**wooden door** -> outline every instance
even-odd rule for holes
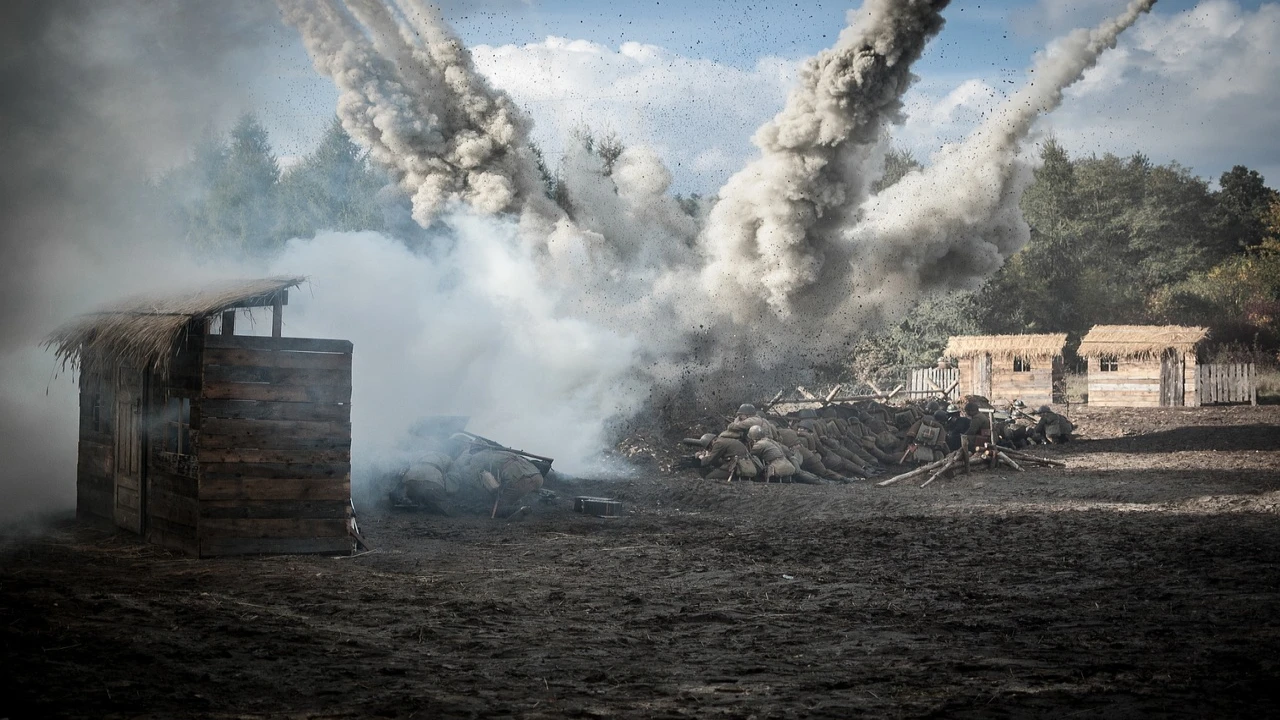
[[[992,369],[992,359],[990,355],[986,354],[981,354],[974,357],[973,362],[974,376],[972,385],[974,394],[990,399],[991,397]]]
[[[143,431],[144,393],[142,374],[130,368],[120,367],[117,371],[115,399],[115,416],[114,521],[117,526],[138,534],[142,534],[143,499],[142,486],[143,454]]]
[[[1184,360],[1181,354],[1170,352],[1162,356],[1160,390],[1160,406],[1184,406],[1185,375]]]

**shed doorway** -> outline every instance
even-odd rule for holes
[[[144,502],[142,473],[144,452],[143,414],[145,389],[142,372],[122,366],[117,369],[115,393],[114,494],[114,520],[116,525],[137,534],[141,534]]]

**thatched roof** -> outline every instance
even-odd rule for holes
[[[78,365],[90,360],[96,363],[123,363],[137,368],[166,373],[181,336],[190,321],[215,316],[227,309],[269,303],[275,294],[304,282],[307,278],[298,276],[279,276],[270,278],[224,281],[165,296],[136,296],[79,317],[58,329],[46,339],[45,345],[52,348],[62,364]]]
[[[1192,352],[1197,344],[1207,338],[1208,330],[1202,327],[1168,326],[1148,326],[1096,325],[1082,340],[1078,354],[1083,357],[1111,356],[1132,358],[1158,355],[1168,350],[1183,352]]]
[[[967,358],[982,354],[989,354],[995,359],[1005,360],[1017,357],[1030,359],[1041,358],[1051,358],[1062,354],[1066,341],[1066,333],[1056,334],[991,335],[983,336],[955,336],[951,337],[944,353],[946,357]]]

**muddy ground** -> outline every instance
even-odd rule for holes
[[[108,533],[63,523],[39,538],[8,539],[0,552],[0,717],[307,717],[842,717],[1223,716],[1273,716],[1280,692],[1280,407],[1127,411],[1081,410],[1074,414],[1088,439],[1046,452],[1070,463],[1069,469],[976,474],[930,485],[824,487],[713,483],[679,475],[561,488],[562,499],[515,523],[364,511],[361,521],[377,552],[351,558],[287,557],[194,561]],[[625,500],[626,517],[605,520],[572,513],[570,495],[605,493]]]

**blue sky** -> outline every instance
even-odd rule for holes
[[[466,43],[476,49],[478,66],[534,116],[537,141],[553,155],[570,128],[578,122],[614,130],[626,141],[653,145],[674,170],[676,191],[712,192],[751,152],[750,131],[780,108],[796,63],[830,45],[845,25],[849,2],[765,2],[625,0],[607,3],[558,0],[455,2],[445,11]],[[1278,3],[1255,0],[1160,0],[1151,16],[1138,22],[1092,76],[1043,124],[1077,154],[1144,152],[1158,162],[1176,160],[1211,179],[1238,162],[1259,168],[1280,186],[1280,91],[1267,88],[1266,75],[1280,76]],[[896,133],[896,141],[925,159],[943,143],[959,140],[990,105],[1021,82],[1034,53],[1071,28],[1091,25],[1122,8],[1125,0],[953,2],[946,12],[947,25],[914,69],[922,79],[906,100],[913,119]],[[332,113],[337,95],[311,68],[296,38],[282,26],[274,58],[253,91],[277,146],[286,159],[306,151]],[[658,56],[639,58],[621,51],[628,42],[659,49]],[[1242,74],[1253,78],[1227,94],[1212,90],[1214,83],[1239,83]],[[548,37],[583,42],[576,46],[548,44]],[[1212,68],[1231,68],[1240,70],[1217,78]],[[555,81],[568,83],[553,92],[546,87]]]

